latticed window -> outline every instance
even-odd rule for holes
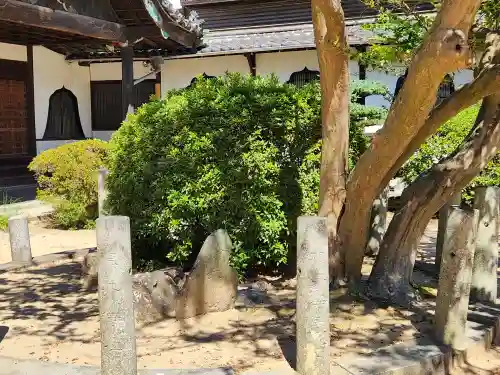
[[[69,89],[63,88],[56,90],[51,96],[49,100],[49,109],[46,127],[43,139],[48,140],[60,140],[83,139],[85,138],[80,119],[77,98]]]
[[[303,70],[296,72],[292,73],[287,83],[297,85],[295,86],[301,87],[313,81],[319,80],[320,78],[320,72],[315,70],[309,70],[306,66]]]

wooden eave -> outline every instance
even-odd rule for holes
[[[66,56],[74,54],[84,56],[89,56],[103,51],[115,54],[112,46],[122,43],[135,43],[134,47],[144,55],[149,53],[156,54],[159,49],[165,52],[190,49],[199,44],[201,37],[200,28],[190,26],[191,20],[183,19],[178,23],[173,19],[168,19],[163,23],[167,28],[169,38],[165,38],[158,26],[149,15],[144,6],[142,0],[126,0],[106,1],[99,14],[110,14],[108,10],[112,8],[112,21],[76,13],[72,7],[72,12],[56,9],[17,0],[0,0],[0,42],[28,45],[42,45]],[[39,1],[38,3],[50,4],[50,0]],[[74,2],[83,0],[68,0],[64,3]],[[180,14],[176,14],[178,20]]]

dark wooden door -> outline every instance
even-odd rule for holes
[[[26,86],[25,81],[21,80],[0,78],[0,156],[18,156],[27,155],[29,146],[28,139],[28,128],[26,98]]]

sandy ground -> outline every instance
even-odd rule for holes
[[[32,254],[34,257],[47,254],[70,250],[74,250],[95,247],[96,245],[96,236],[94,230],[89,230],[67,231],[48,228],[46,223],[39,221],[31,221],[29,225]],[[6,263],[11,261],[9,237],[8,233],[0,230],[0,263]]]
[[[259,370],[275,369],[282,373],[294,365],[295,354],[293,305],[295,292],[293,282],[276,282],[270,293],[281,301],[273,308],[242,308],[183,321],[168,320],[137,329],[138,364],[140,368],[194,368],[230,366],[239,372],[250,369]],[[61,261],[49,266],[34,267],[21,271],[0,274],[0,355],[64,363],[100,365],[100,338],[97,294],[80,289],[80,263],[76,261]],[[393,343],[416,342],[432,329],[429,317],[421,312],[379,308],[370,302],[360,303],[332,294],[331,315],[331,359],[344,355],[366,355],[376,349]],[[68,232],[44,228],[42,223],[31,223],[33,255],[95,246],[95,233],[91,231]],[[500,353],[492,353],[492,357],[477,358],[463,370],[470,374],[469,367],[475,367],[472,373],[479,374],[500,366]],[[435,239],[437,223],[433,221],[422,241],[420,258],[428,259]],[[1,262],[10,261],[8,236],[0,232]],[[364,268],[366,273],[370,267],[368,263]]]

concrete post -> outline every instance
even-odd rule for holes
[[[297,288],[296,311],[297,372],[302,375],[329,375],[330,357],[329,296],[328,236],[327,227],[327,219],[323,217],[299,217],[297,233]]]
[[[439,276],[442,255],[443,249],[444,239],[447,229],[447,221],[449,214],[449,207],[460,207],[461,201],[461,190],[447,203],[443,206],[439,212],[438,226],[438,230],[436,242],[435,266],[436,272]]]
[[[132,265],[131,254],[130,222],[128,217],[120,216],[103,216],[97,220],[97,246],[99,255],[98,280],[101,341],[101,375],[137,375],[135,328],[131,269]]]
[[[12,261],[30,264],[32,261],[32,255],[31,250],[29,229],[28,222],[28,217],[23,215],[11,217],[8,220],[8,225],[10,242],[11,252]]]
[[[388,203],[389,187],[386,187],[382,192],[377,198],[374,202],[372,207],[371,222],[371,226],[370,235],[365,252],[366,255],[373,256],[377,255],[379,251],[381,242],[385,234],[387,222]]]
[[[98,171],[98,209],[99,217],[104,216],[105,212],[104,208],[107,195],[106,183],[106,179],[108,174],[108,170],[104,168],[100,168]]]
[[[500,189],[497,187],[479,187],[475,189],[475,194],[474,207],[479,211],[479,221],[478,225],[472,277],[471,293],[472,297],[478,301],[496,303],[497,295],[497,275],[498,253],[499,207]]]
[[[465,209],[450,206],[446,232],[444,238],[442,262],[439,277],[435,319],[437,339],[444,344],[451,345],[453,349],[461,350],[467,341],[465,336],[473,261],[474,255],[476,231],[479,214],[477,210]]]

